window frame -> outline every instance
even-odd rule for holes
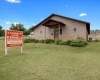
[[[77,28],[73,28],[73,31],[76,32],[77,30]]]
[[[51,35],[54,35],[54,29],[50,29]]]
[[[62,35],[62,31],[63,32],[61,28],[60,30],[60,35]]]

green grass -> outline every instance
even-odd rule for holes
[[[74,47],[62,45],[49,44],[33,43],[28,43],[24,44],[24,52],[22,55],[20,52],[20,48],[9,48],[8,51],[9,56],[4,56],[4,40],[0,40],[0,80],[100,80],[100,42],[93,42],[88,44],[90,45],[83,47]]]

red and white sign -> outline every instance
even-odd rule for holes
[[[18,46],[22,46],[23,42],[23,32],[21,31],[10,30],[6,30],[6,36],[5,34],[6,42],[6,47],[13,47]]]

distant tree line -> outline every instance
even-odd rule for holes
[[[94,30],[91,30],[91,32],[98,32],[96,31],[100,32],[100,30],[98,29]]]
[[[31,31],[31,28],[27,29],[25,28],[23,24],[20,23],[15,25],[13,24],[11,25],[10,30],[14,30],[23,31],[23,35],[29,35]]]
[[[0,28],[0,37],[5,35],[5,30],[1,28],[3,27],[1,25]]]
[[[11,27],[8,29],[13,30],[23,31],[23,35],[29,35],[31,31],[32,32],[31,28],[33,27],[33,26],[28,29],[25,28],[23,24],[19,23],[20,24],[11,24]],[[0,37],[3,36],[5,36],[5,31],[1,25],[0,27]]]

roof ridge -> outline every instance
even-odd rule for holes
[[[77,21],[88,24],[90,24],[90,22],[88,22],[76,19],[64,16],[58,14],[52,13],[52,14],[43,20],[31,29],[34,29],[35,28],[47,20],[51,17],[53,16],[57,16],[69,19]]]

